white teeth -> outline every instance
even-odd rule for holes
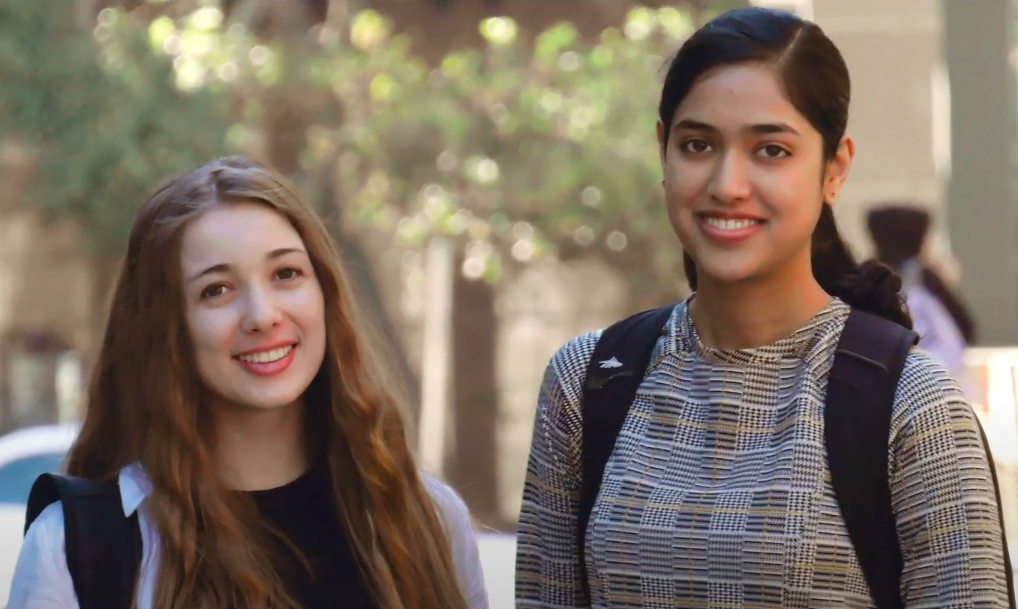
[[[747,228],[760,223],[760,221],[755,219],[725,219],[713,217],[707,217],[706,222],[711,226],[720,230],[733,231]]]
[[[268,363],[276,361],[286,356],[295,347],[291,346],[264,352],[241,356],[237,356],[239,360],[250,363]]]

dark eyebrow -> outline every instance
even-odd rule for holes
[[[227,272],[231,269],[231,265],[223,263],[210,266],[199,272],[187,279],[187,283],[191,283],[205,276],[216,273]],[[266,260],[273,260],[292,253],[297,253],[306,255],[306,251],[301,248],[277,248],[269,252],[265,257]]]
[[[764,135],[784,133],[788,134],[799,135],[799,132],[789,125],[782,123],[764,123],[747,126],[742,131],[755,134]],[[690,119],[685,119],[678,121],[675,125],[674,130],[680,130],[695,131],[713,134],[717,134],[719,131],[716,126]]]
[[[680,130],[704,132],[713,134],[718,132],[717,128],[706,123],[689,119],[684,119],[677,122],[672,130]]]
[[[770,134],[785,134],[800,135],[799,132],[789,125],[782,123],[766,123],[753,125],[747,129],[753,133],[765,135]]]

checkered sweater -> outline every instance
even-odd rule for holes
[[[774,344],[753,350],[719,351],[701,345],[682,302],[666,326],[608,465],[586,537],[591,600],[582,598],[575,531],[579,484],[581,384],[599,332],[582,335],[564,346],[550,362],[540,394],[518,530],[516,605],[518,609],[752,608],[799,609],[874,607],[839,511],[826,465],[823,413],[827,379],[849,307],[837,299],[801,329]],[[899,539],[905,559],[902,589],[907,608],[1002,608],[1008,606],[999,522],[990,474],[973,411],[946,370],[921,350],[913,350],[907,360],[894,403],[889,468]]]

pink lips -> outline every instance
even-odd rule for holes
[[[746,240],[759,232],[764,224],[758,218],[741,214],[700,214],[696,215],[696,220],[701,232],[711,240],[727,243],[734,243]],[[735,227],[725,227],[709,222],[711,219],[717,221],[719,220],[729,224],[743,220],[749,220],[754,221],[745,226]]]
[[[256,362],[246,361],[237,356],[233,358],[245,371],[256,376],[267,377],[280,374],[286,370],[293,362],[298,345],[293,343],[288,343],[290,348],[287,354],[281,358],[270,362]],[[273,349],[263,349],[255,353],[270,351]],[[244,355],[252,355],[253,353],[249,352]],[[285,348],[285,344],[277,348]]]

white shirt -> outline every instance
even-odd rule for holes
[[[43,510],[26,534],[15,570],[7,609],[79,609],[67,565],[64,544],[64,524],[61,504],[55,502]],[[471,609],[489,609],[478,547],[468,509],[455,491],[434,477],[422,474],[425,486],[446,518],[454,559]],[[136,464],[121,469],[119,480],[124,512],[127,517],[138,511],[142,540],[143,554],[137,598],[137,609],[152,609],[154,587],[158,568],[159,546],[158,532],[142,507],[152,490],[151,482],[140,465]]]

